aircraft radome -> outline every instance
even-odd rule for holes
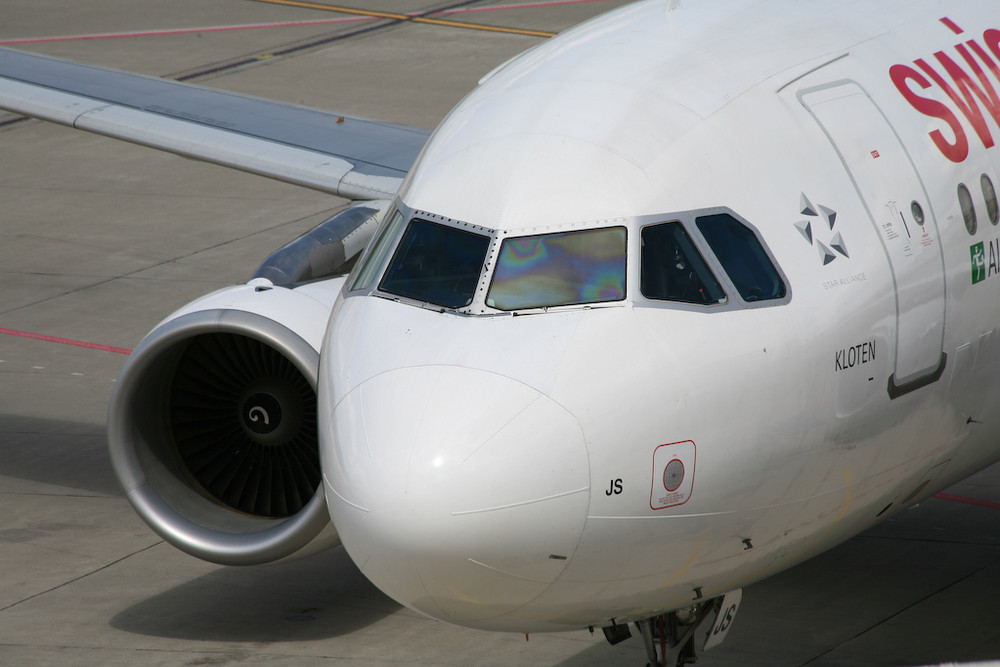
[[[725,638],[745,586],[820,553],[999,459],[1000,208],[997,201],[1000,124],[1000,6],[989,0],[860,2],[655,0],[625,7],[556,37],[489,73],[433,133],[4,50],[0,52],[0,107],[342,195],[357,203],[266,260],[250,283],[212,293],[168,317],[135,351],[117,383],[107,424],[113,466],[131,502],[152,529],[183,550],[216,563],[247,564],[295,558],[341,543],[372,583],[411,609],[451,623],[492,630],[536,633],[601,626],[614,642],[638,625],[653,664],[683,662]]]

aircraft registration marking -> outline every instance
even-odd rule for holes
[[[682,505],[688,501],[692,493],[695,472],[696,446],[692,440],[659,445],[654,451],[650,503],[651,510],[659,510]]]

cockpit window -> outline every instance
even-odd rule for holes
[[[379,285],[380,290],[396,295],[453,309],[467,306],[472,302],[491,240],[489,237],[463,230],[414,218],[404,233]]]
[[[643,228],[641,234],[641,265],[640,290],[643,296],[650,299],[709,305],[726,303],[727,298],[725,293],[680,222],[669,222]]]
[[[783,298],[786,293],[785,285],[753,231],[729,214],[717,214],[697,218],[697,226],[743,299],[748,302]]]
[[[364,257],[351,285],[351,290],[368,289],[374,280],[377,271],[380,267],[385,256],[391,247],[391,242],[396,236],[404,217],[400,211],[396,210],[391,213],[390,219],[376,232],[375,240],[368,254]]]
[[[486,306],[502,310],[513,310],[618,301],[625,299],[626,261],[626,228],[614,227],[542,235],[508,238],[502,244]]]

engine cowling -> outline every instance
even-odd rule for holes
[[[316,425],[316,387],[321,342],[332,305],[343,277],[293,289],[249,284],[216,292],[185,307],[156,327],[134,351],[119,378],[110,404],[108,422],[109,450],[114,471],[134,508],[153,530],[173,545],[204,560],[231,565],[256,564],[304,556],[340,543],[329,518],[322,488]]]

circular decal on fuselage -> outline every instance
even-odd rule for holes
[[[692,495],[696,460],[696,445],[692,440],[659,445],[654,451],[650,501],[651,510],[660,510],[681,505],[687,502]]]
[[[672,459],[664,469],[663,476],[663,484],[665,489],[670,492],[676,491],[680,486],[683,481],[684,475],[684,465],[680,459]]]

